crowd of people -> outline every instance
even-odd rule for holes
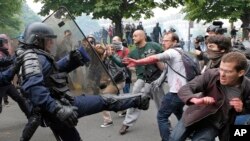
[[[128,23],[127,22],[124,26],[122,23],[122,32],[124,35],[124,37],[123,42],[124,40],[127,44],[128,45],[133,45],[134,43],[133,38],[133,34],[135,30],[143,30],[145,31],[144,27],[141,21],[140,21],[137,26],[133,23],[132,24]],[[115,26],[114,24],[110,24],[108,28],[103,27],[99,32],[95,32],[94,34],[97,41],[102,42],[105,44],[110,43],[112,43],[112,39],[115,35]],[[147,38],[150,38],[150,40],[156,42],[156,43],[160,43],[162,39],[163,36],[161,36],[167,32],[165,29],[162,33],[162,31],[161,28],[158,22],[157,22],[155,26],[153,28],[151,33],[147,35]],[[183,38],[180,43],[182,43],[181,44],[183,48],[184,43]],[[175,33],[175,29],[171,28],[167,31],[174,31]],[[108,38],[110,39],[108,42]]]
[[[94,36],[90,35],[83,39],[78,46],[74,47],[71,39],[72,31],[64,30],[64,39],[60,42],[61,48],[57,48],[55,59],[52,55],[54,40],[57,36],[49,25],[35,22],[26,27],[23,40],[19,40],[19,45],[13,53],[9,37],[5,33],[0,34],[0,78],[1,102],[3,97],[8,95],[17,103],[28,119],[20,140],[25,141],[30,139],[38,126],[45,126],[49,126],[56,138],[66,141],[80,141],[81,138],[76,128],[79,118],[101,112],[104,120],[99,122],[101,127],[105,128],[113,125],[113,120],[109,111],[118,112],[125,117],[118,134],[124,135],[137,121],[142,110],[147,110],[149,106],[149,100],[153,99],[156,106],[159,131],[162,141],[183,141],[189,138],[193,140],[213,140],[217,137],[223,141],[229,140],[229,129],[231,125],[243,125],[250,124],[250,88],[248,57],[244,51],[250,48],[247,43],[241,42],[241,46],[235,46],[236,42],[231,40],[237,37],[233,31],[232,37],[226,37],[220,27],[212,25],[207,28],[208,37],[199,36],[195,37],[195,55],[199,61],[199,66],[202,73],[191,80],[187,80],[186,68],[182,56],[184,52],[182,41],[173,29],[163,34],[157,22],[152,33],[152,41],[148,40],[141,21],[138,26],[126,24],[124,30],[126,42],[120,37],[115,35],[111,24],[108,30],[102,28],[102,43],[98,42]],[[106,79],[100,72],[88,76],[93,78],[92,95],[85,95],[73,96],[67,81],[68,73],[73,72],[80,66],[86,66],[90,71],[98,71],[97,67],[102,67],[102,62],[109,75]],[[12,83],[15,74],[21,79],[19,92]],[[175,127],[168,118],[173,114],[177,117],[178,122]],[[164,92],[164,82],[169,86],[168,92]],[[127,49],[129,44],[137,46],[132,50]],[[136,74],[136,80],[132,83],[132,73]],[[0,114],[2,111],[2,104],[0,104]],[[108,35],[111,40],[108,44]],[[246,28],[250,31],[250,27]],[[77,75],[77,71],[73,74]]]

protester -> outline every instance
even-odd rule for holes
[[[154,101],[158,110],[159,106],[160,108],[160,103],[164,94],[164,92],[162,88],[155,90],[151,89],[151,87],[150,83],[157,79],[161,74],[162,71],[164,67],[164,63],[163,65],[161,61],[157,63],[153,63],[149,65],[135,67],[137,79],[133,87],[132,93],[135,93],[142,92],[150,96]],[[136,30],[133,35],[133,39],[136,46],[136,48],[129,53],[128,57],[136,59],[140,59],[149,56],[162,52],[162,50],[158,43],[150,42],[146,42],[146,36],[144,31],[142,30]],[[138,119],[140,114],[140,110],[135,108],[131,108],[127,110],[126,114],[125,119],[121,128],[118,132],[122,135],[126,133],[128,128],[134,125],[137,120]]]
[[[184,141],[192,133],[192,140],[215,140],[215,137],[218,135],[220,140],[226,141],[230,139],[229,130],[230,125],[233,125],[236,114],[250,113],[249,103],[250,93],[249,84],[250,86],[250,80],[246,78],[245,73],[246,68],[247,70],[247,61],[246,57],[242,54],[238,52],[230,52],[222,57],[219,68],[208,70],[202,75],[198,76],[180,89],[178,95],[181,99],[188,106],[183,115],[182,119],[178,123],[171,134],[170,141]],[[196,95],[194,94],[202,92],[201,96]]]
[[[169,87],[169,92],[163,96],[161,106],[158,112],[157,119],[161,137],[163,141],[168,141],[170,133],[170,124],[168,119],[173,112],[179,121],[180,117],[181,118],[183,112],[183,108],[184,104],[179,98],[177,95],[177,93],[181,87],[187,83],[187,80],[180,75],[175,72],[182,74],[185,78],[186,76],[185,68],[183,63],[181,53],[180,55],[179,51],[183,51],[179,43],[179,38],[177,34],[173,32],[168,32],[170,33],[165,34],[163,38],[163,43],[162,43],[165,51],[163,53],[157,54],[141,59],[137,60],[130,58],[129,58],[123,61],[130,67],[138,66],[147,64],[151,64],[155,63],[159,61],[167,62],[170,66],[166,68],[165,73],[162,73],[163,76],[167,75],[167,79]],[[161,77],[160,76],[160,80],[155,80],[157,81],[153,82],[153,87],[157,87],[161,86],[161,85],[165,79],[161,79]]]

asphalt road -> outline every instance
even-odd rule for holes
[[[112,112],[112,114],[114,125],[106,128],[100,128],[100,126],[103,121],[101,113],[96,114],[89,116],[81,118],[78,123],[77,128],[83,140],[84,141],[160,141],[160,138],[156,120],[156,109],[153,101],[151,99],[151,102],[149,110],[142,112],[139,119],[135,125],[129,129],[127,134],[120,136],[118,132],[121,126],[122,122],[124,118],[123,117],[119,117],[117,113]],[[20,110],[17,104],[10,99],[10,104],[3,107],[3,111],[0,115],[0,141],[15,141],[19,140],[20,135],[24,126],[27,121],[26,117],[24,115]],[[55,139],[52,133],[49,128],[39,127],[31,140],[34,141],[54,141]],[[172,116],[173,120],[176,119]]]

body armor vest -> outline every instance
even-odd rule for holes
[[[54,59],[51,55],[46,52],[42,50],[35,49],[35,51],[37,54],[41,54],[45,56],[51,64],[51,68],[47,74],[45,74],[44,79],[45,85],[50,91],[52,97],[56,99],[61,100],[62,98],[66,98],[67,100],[72,101],[73,99],[73,97],[71,97],[71,94],[69,90],[68,83],[68,74],[65,72],[59,72],[58,67]]]

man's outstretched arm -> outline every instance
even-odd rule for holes
[[[153,55],[142,59],[136,60],[131,58],[127,58],[123,59],[123,63],[126,64],[127,64],[128,67],[132,67],[136,66],[141,65],[153,64],[159,61],[159,59],[155,56],[157,55]]]

